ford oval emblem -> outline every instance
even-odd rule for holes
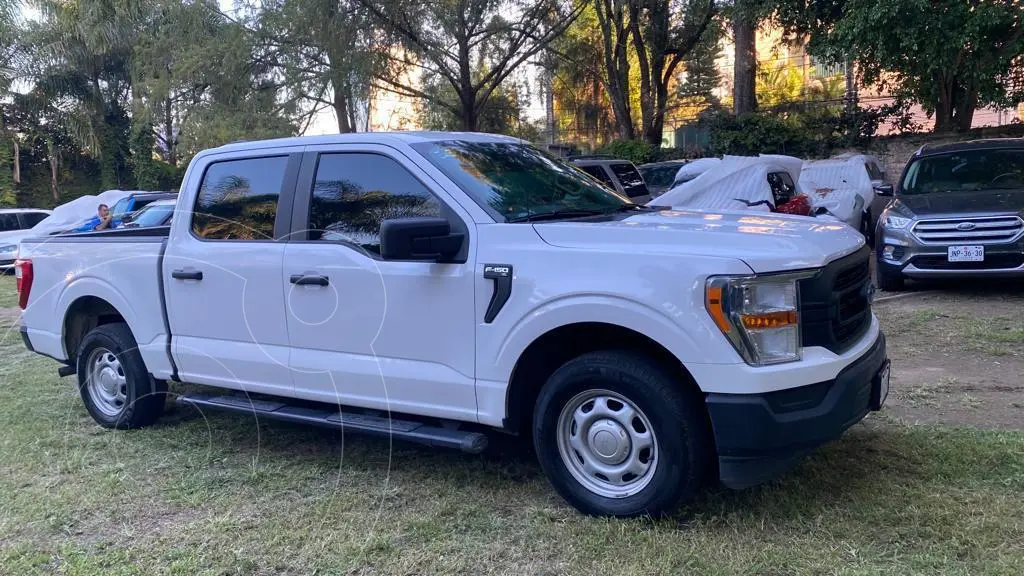
[[[963,222],[956,225],[956,229],[960,231],[968,231],[976,229],[976,224],[969,222]]]

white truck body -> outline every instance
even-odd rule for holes
[[[728,403],[835,381],[871,356],[870,381],[885,360],[884,342],[864,287],[855,298],[869,301],[855,336],[839,349],[805,343],[797,360],[756,366],[740,355],[707,309],[708,278],[821,270],[838,261],[867,264],[863,237],[850,227],[834,222],[764,213],[639,209],[613,217],[508,222],[430,161],[421,145],[449,142],[520,146],[517,140],[486,135],[422,133],[310,137],[229,145],[200,153],[187,169],[170,229],[142,229],[80,234],[25,241],[20,252],[32,275],[22,332],[29,348],[74,366],[85,327],[121,320],[131,330],[148,373],[157,381],[179,381],[254,393],[473,424],[527,434],[515,419],[531,409],[529,393],[514,389],[531,349],[568,327],[585,326],[632,337],[668,354],[691,378],[702,398]],[[406,174],[423,185],[440,204],[452,226],[465,234],[461,262],[391,260],[358,248],[364,240],[315,241],[310,229],[310,190],[328,181],[313,175],[325,157],[346,153],[387,163],[388,171],[365,165],[369,173]],[[274,238],[213,240],[198,237],[192,211],[211,190],[202,180],[216,166],[236,160],[255,161],[278,156],[287,165],[275,219]],[[498,284],[487,269],[508,265],[511,280],[508,301],[489,319]],[[724,483],[742,488],[771,476],[760,467],[756,473],[721,473]],[[832,438],[869,411],[859,404],[846,416],[818,440]],[[792,458],[770,455],[757,458],[773,469]],[[719,429],[731,425],[711,412],[713,432],[723,444]],[[322,278],[325,285],[295,283],[300,278]],[[101,304],[91,320],[74,317]],[[742,464],[751,459],[739,451],[735,457]],[[567,344],[552,338],[552,351]]]

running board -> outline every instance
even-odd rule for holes
[[[377,436],[390,437],[435,447],[457,449],[465,453],[480,454],[488,444],[487,436],[481,433],[427,425],[420,422],[336,410],[309,408],[272,400],[251,399],[245,396],[192,393],[179,396],[176,400],[177,404],[255,415],[278,420],[314,425]]]

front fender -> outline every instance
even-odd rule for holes
[[[529,345],[545,334],[560,327],[583,322],[608,324],[623,327],[645,335],[663,346],[681,362],[731,363],[735,360],[724,355],[719,359],[717,353],[725,342],[715,342],[714,335],[703,322],[694,322],[685,326],[670,317],[671,310],[663,311],[636,301],[617,296],[591,294],[566,296],[545,302],[524,315],[509,331],[497,351],[492,373],[483,377],[490,380],[508,381],[517,361]]]

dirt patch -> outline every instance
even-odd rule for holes
[[[875,305],[875,310],[887,335],[890,358],[893,362],[892,387],[887,406],[889,413],[906,422],[989,428],[1024,429],[1024,291],[1014,286],[921,286],[926,291],[913,296],[880,302]]]

